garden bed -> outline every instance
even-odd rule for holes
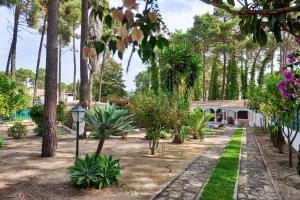
[[[149,156],[148,141],[144,140],[145,133],[136,133],[128,135],[127,139],[113,138],[106,141],[103,151],[106,154],[112,154],[114,159],[120,159],[122,174],[118,184],[101,190],[93,189],[81,189],[73,187],[70,183],[67,168],[73,164],[75,151],[75,140],[73,135],[65,133],[63,129],[59,129],[58,142],[58,149],[56,157],[50,158],[40,158],[41,144],[41,138],[35,136],[31,134],[22,139],[18,140],[8,139],[4,128],[0,128],[0,134],[4,139],[6,143],[4,148],[0,150],[0,199],[83,199],[124,200],[135,199],[139,200],[148,199],[156,192],[160,190],[168,181],[174,177],[213,143],[217,136],[211,136],[206,138],[202,141],[189,139],[182,145],[171,144],[169,140],[162,140],[156,156]],[[86,144],[85,140],[80,140],[80,150],[81,154],[90,153],[96,150],[98,140],[90,139]]]
[[[275,186],[280,195],[283,199],[290,200],[298,200],[300,196],[300,176],[296,175],[297,153],[295,150],[293,153],[293,161],[294,167],[289,169],[288,164],[288,149],[286,144],[284,147],[284,153],[280,154],[276,148],[274,148],[271,142],[269,134],[263,134],[263,130],[256,130],[256,137],[261,149],[268,168],[270,170],[273,177],[275,181]]]

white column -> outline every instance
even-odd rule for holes
[[[217,111],[216,110],[214,111],[215,115],[214,122],[217,122]]]
[[[238,125],[238,118],[237,120],[238,116],[238,111],[233,112],[235,113],[234,116],[235,114],[234,124],[237,125]]]

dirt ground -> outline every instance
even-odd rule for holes
[[[293,157],[293,163],[294,167],[289,169],[288,164],[288,150],[287,145],[285,145],[283,154],[278,153],[277,149],[273,147],[269,135],[261,133],[261,130],[256,136],[261,148],[268,167],[270,170],[275,180],[275,184],[278,191],[283,199],[290,200],[300,200],[300,177],[296,173],[297,156],[297,152],[294,150]]]
[[[32,199],[36,200],[43,199],[60,199],[64,200],[73,199],[87,199],[91,200],[95,199],[110,200],[141,200],[148,199],[162,188],[174,177],[186,167],[206,149],[214,143],[214,138],[219,137],[216,135],[207,137],[202,141],[189,139],[183,144],[179,145],[171,144],[169,139],[161,141],[158,150],[157,155],[153,157],[149,155],[148,142],[144,139],[145,133],[133,133],[129,135],[126,140],[118,138],[113,138],[106,141],[104,148],[103,153],[108,154],[112,154],[114,159],[120,159],[121,170],[121,176],[118,185],[113,185],[102,190],[92,189],[80,189],[70,185],[69,177],[67,169],[74,162],[75,146],[75,137],[70,134],[65,134],[64,129],[59,130],[57,155],[52,158],[40,158],[41,144],[41,138],[31,134],[20,140],[8,139],[6,132],[6,128],[1,127],[0,134],[5,139],[5,147],[0,150],[0,199]],[[80,140],[80,151],[81,155],[95,151],[98,141],[91,138],[86,144],[85,140]]]

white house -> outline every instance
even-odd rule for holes
[[[212,121],[227,124],[239,125],[248,126],[252,127],[257,126],[259,127],[262,126],[262,118],[263,118],[261,113],[256,113],[256,112],[249,109],[246,104],[247,100],[211,100],[209,101],[193,101],[191,105],[192,110],[198,107],[200,107],[201,108],[203,112],[214,114]]]

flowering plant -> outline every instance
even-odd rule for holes
[[[300,53],[296,51],[295,52],[288,54],[288,60],[289,64],[282,70],[282,74],[284,79],[278,82],[277,87],[281,92],[282,97],[286,99],[287,100],[297,101],[298,98],[300,93],[300,72],[299,68],[300,64],[299,57],[300,59]],[[300,38],[296,38],[295,42],[300,45]]]

